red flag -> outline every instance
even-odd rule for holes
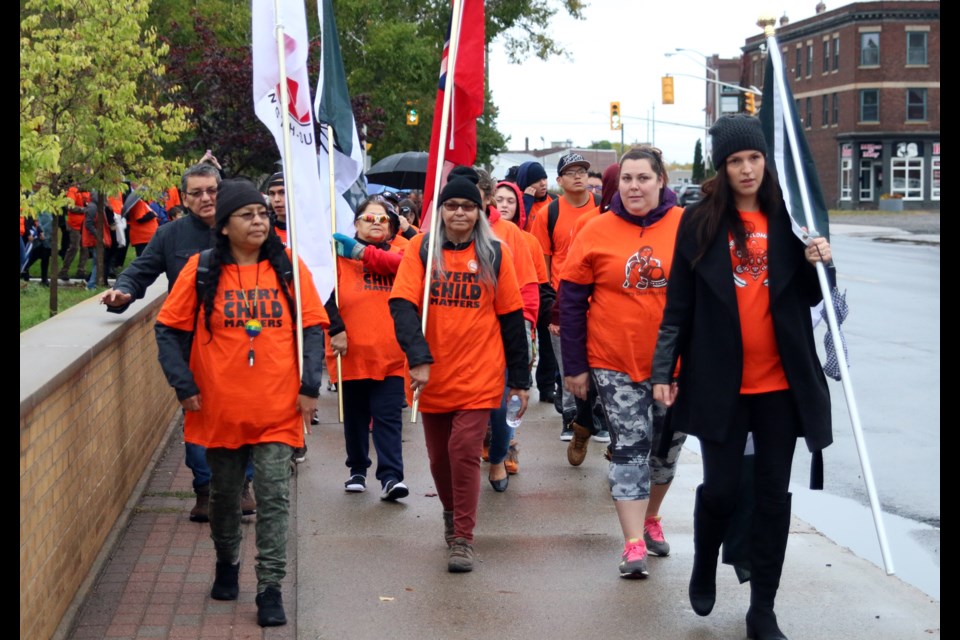
[[[460,17],[458,34],[451,33],[452,18],[447,31],[447,36],[442,55],[438,90],[436,99],[422,209],[422,229],[429,229],[432,212],[433,191],[441,148],[441,124],[451,42],[455,37],[457,42],[455,66],[452,74],[454,89],[450,102],[446,144],[443,148],[444,161],[441,170],[441,186],[445,183],[447,174],[454,165],[473,165],[476,158],[476,122],[482,113],[484,105],[484,77],[485,21],[483,0],[453,0],[454,11],[459,7]]]

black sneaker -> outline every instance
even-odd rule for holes
[[[366,481],[364,476],[357,474],[353,475],[344,483],[345,491],[355,493],[365,492],[366,488]]]
[[[319,411],[315,410],[311,418],[310,422],[311,426],[315,426],[320,424]]]
[[[337,392],[338,386],[337,388],[337,383],[330,381],[327,386],[327,391],[332,392]]]
[[[239,563],[235,564],[217,561],[215,568],[215,580],[212,586],[210,594],[211,598],[217,600],[237,600],[239,592],[239,584],[238,580],[239,572]]]
[[[295,464],[300,464],[304,462],[306,458],[307,452],[307,447],[306,442],[303,447],[296,448],[293,450],[292,459]]]
[[[277,626],[282,626],[287,623],[280,588],[269,586],[261,593],[257,594],[256,599],[258,624],[262,627]]]
[[[390,479],[383,486],[380,496],[381,500],[394,502],[399,499],[407,497],[409,495],[409,491],[406,485],[401,481]]]
[[[563,426],[560,437],[561,441],[570,442],[574,437],[574,432],[571,424]]]

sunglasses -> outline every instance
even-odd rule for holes
[[[455,212],[459,209],[461,209],[466,213],[471,213],[478,209],[478,204],[471,202],[455,203],[457,202],[447,201],[442,204],[444,210],[451,213]]]
[[[360,220],[367,223],[384,223],[389,221],[389,217],[387,214],[383,214],[363,213],[357,218]]]

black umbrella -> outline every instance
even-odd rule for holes
[[[423,189],[426,177],[428,153],[424,152],[411,151],[391,155],[376,162],[366,174],[368,182],[387,186],[402,190],[413,189]]]

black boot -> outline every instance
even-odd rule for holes
[[[716,597],[716,574],[719,550],[725,536],[730,519],[729,517],[718,518],[709,511],[702,498],[703,484],[697,488],[694,516],[694,562],[688,592],[691,605],[695,613],[701,616],[707,616],[712,610]]]
[[[217,561],[215,569],[215,580],[211,589],[211,598],[218,600],[237,600],[239,592],[239,585],[238,581],[239,573],[239,563],[234,564],[227,562],[221,562]]]
[[[279,587],[269,586],[256,596],[256,603],[258,611],[258,624],[262,627],[285,625],[287,622],[283,605],[281,592]]]
[[[788,640],[777,624],[777,619],[774,610],[774,604],[780,581],[788,537],[791,514],[791,494],[786,494],[785,500],[772,505],[769,501],[758,501],[753,516],[753,533],[751,541],[751,604],[746,616],[747,637],[753,640]]]

